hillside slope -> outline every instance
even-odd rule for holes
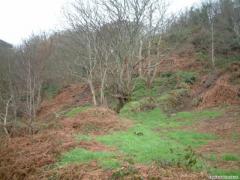
[[[159,75],[154,82],[152,88],[148,89],[143,81],[137,79],[135,88],[130,101],[125,104],[118,114],[111,110],[101,107],[91,107],[91,96],[87,86],[76,84],[63,88],[53,99],[44,101],[38,113],[39,122],[41,128],[33,135],[22,134],[2,141],[0,152],[0,179],[122,179],[150,179],[154,178],[169,179],[208,179],[208,175],[225,175],[240,176],[239,170],[240,166],[240,133],[240,116],[239,77],[240,67],[239,63],[233,63],[226,69],[219,69],[213,73],[206,73],[202,71],[204,65],[194,59],[187,61],[183,58],[175,56],[173,65],[160,66]]]

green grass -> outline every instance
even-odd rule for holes
[[[204,158],[207,160],[213,161],[217,161],[218,159],[217,155],[213,153],[209,153],[211,154],[203,154]]]
[[[179,71],[175,73],[170,72],[164,73],[163,73],[161,77],[156,78],[153,83],[151,88],[147,88],[145,81],[139,78],[135,79],[135,87],[131,96],[131,100],[133,101],[137,101],[145,97],[158,97],[167,92],[178,89],[177,85],[184,83],[189,84],[193,84],[196,80],[198,75],[194,72],[183,71]]]
[[[97,160],[102,167],[107,169],[112,168],[116,168],[120,166],[120,164],[113,153],[107,152],[94,152],[90,151],[80,148],[76,148],[62,155],[59,162],[58,163],[59,166],[62,166],[74,163],[87,163],[91,161]]]
[[[176,108],[181,105],[184,99],[188,96],[190,84],[194,84],[197,79],[198,74],[194,72],[182,71],[172,72],[162,73],[160,77],[156,78],[153,83],[151,88],[146,87],[146,83],[143,79],[137,78],[135,80],[135,87],[131,95],[131,102],[124,106],[124,108],[120,111],[123,112],[128,108],[131,108],[132,111],[139,111],[141,108],[145,110],[145,107],[154,106],[159,107],[165,112],[171,112],[176,111]]]
[[[228,170],[220,169],[212,168],[209,170],[209,174],[211,174],[213,176],[235,176],[239,177],[234,179],[239,179],[240,177],[240,170]]]
[[[131,100],[134,101],[138,100],[145,97],[154,97],[159,96],[161,92],[161,88],[165,80],[166,79],[161,78],[157,78],[153,83],[153,84],[152,88],[147,88],[146,85],[145,81],[141,79],[137,78],[136,80],[135,78],[135,87],[131,96]]]
[[[216,139],[217,138],[213,135],[209,134],[205,134],[193,132],[185,131],[176,131],[168,133],[168,137],[169,137],[184,145],[194,147],[198,147],[207,143],[208,143],[208,141]]]
[[[218,117],[222,115],[222,111],[210,111],[206,110],[202,111],[184,112],[179,112],[173,115],[174,116],[169,116],[161,111],[158,107],[150,111],[140,112],[132,112],[128,110],[131,110],[132,106],[136,107],[139,104],[136,102],[131,102],[133,103],[126,105],[128,106],[127,108],[122,110],[120,115],[121,115],[128,118],[143,124],[147,126],[158,128],[158,127],[163,128],[172,128],[186,125],[190,125],[198,120],[211,119]]]
[[[138,101],[133,101],[126,104],[120,112],[120,116],[130,119],[134,122],[134,126],[125,131],[119,131],[106,135],[93,137],[85,135],[76,135],[76,141],[98,141],[109,146],[115,147],[117,149],[114,153],[110,152],[93,152],[78,148],[63,154],[59,162],[60,166],[71,163],[86,163],[95,160],[104,168],[109,169],[113,169],[119,167],[125,161],[129,162],[129,157],[131,157],[131,163],[135,164],[136,163],[149,164],[156,162],[161,164],[178,165],[182,165],[192,169],[202,169],[205,165],[204,161],[199,157],[195,153],[192,149],[208,143],[210,140],[214,140],[216,137],[210,134],[205,134],[188,131],[184,131],[176,130],[176,128],[183,126],[188,126],[200,120],[211,119],[222,115],[222,112],[217,110],[213,111],[207,110],[203,111],[181,112],[169,115],[163,112],[160,108],[156,108],[143,112],[139,111],[143,103],[151,103],[152,98],[143,98]],[[65,115],[69,117],[72,117],[86,109],[86,107],[80,107],[72,109]],[[160,97],[165,100],[164,96]]]
[[[118,132],[108,135],[97,137],[97,140],[107,145],[117,147],[122,154],[133,157],[134,161],[138,163],[144,163],[148,164],[154,161],[161,161],[174,162],[179,160],[179,159],[183,160],[186,154],[185,149],[189,146],[193,147],[197,147],[207,143],[210,140],[216,139],[213,135],[207,134],[202,134],[193,132],[183,131],[172,131],[169,129],[165,132],[166,128],[172,128],[181,126],[187,124],[183,122],[196,121],[205,118],[212,118],[220,115],[221,114],[214,111],[192,112],[184,112],[178,113],[173,117],[169,117],[159,109],[155,109],[150,111],[144,112],[133,113],[123,114],[127,117],[134,120],[135,126],[126,131]],[[201,164],[200,161],[196,164]],[[159,131],[155,130],[159,128]]]
[[[107,145],[115,147],[117,151],[113,153],[109,152],[93,152],[78,148],[72,150],[62,155],[58,164],[63,165],[71,163],[86,163],[95,160],[97,160],[101,166],[108,169],[112,169],[121,166],[122,159],[126,159],[131,156],[131,163],[138,163],[149,164],[153,162],[158,162],[172,164],[183,164],[188,165],[189,161],[189,158],[195,158],[195,154],[186,150],[186,147],[197,147],[202,145],[215,138],[215,137],[209,134],[204,134],[187,131],[176,131],[173,129],[187,124],[188,125],[198,120],[201,120],[207,118],[213,118],[220,115],[221,113],[214,111],[179,112],[173,115],[175,116],[169,116],[161,111],[161,110],[157,108],[152,110],[144,112],[133,112],[120,114],[123,116],[132,119],[135,125],[127,130],[115,132],[111,134],[93,137],[81,134],[76,136],[76,141],[90,141],[95,140]],[[193,168],[198,169],[203,166],[203,162],[200,158],[196,158],[196,162],[190,167]],[[131,105],[135,106],[136,105],[133,101]],[[191,156],[187,155],[191,153]]]
[[[127,156],[131,156],[134,160],[135,162],[142,163],[150,163],[157,159],[168,160],[172,160],[173,158],[177,158],[177,156],[173,157],[171,153],[171,149],[179,150],[184,148],[179,144],[177,144],[173,141],[166,138],[162,138],[156,133],[148,128],[141,125],[138,125],[133,128],[130,129],[126,132],[118,132],[113,134],[100,137],[97,138],[97,140],[103,143],[108,145],[117,147],[121,153],[122,153]],[[138,134],[142,133],[141,134],[143,135],[136,135]]]
[[[86,110],[91,106],[78,106],[80,107],[76,107],[71,109],[65,113],[65,116],[68,117],[73,117]]]
[[[238,156],[234,154],[225,154],[222,156],[222,160],[227,161],[240,161],[240,160],[239,156]]]

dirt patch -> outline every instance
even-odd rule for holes
[[[130,125],[130,121],[125,121],[124,124],[120,118],[119,118],[115,112],[105,108],[91,108],[87,110],[78,114],[76,117],[72,118],[65,118],[61,120],[61,122],[65,129],[73,129],[78,132],[80,132],[86,134],[101,135],[112,132],[114,131],[127,129]]]
[[[42,119],[61,110],[62,108],[67,107],[74,105],[79,105],[77,106],[88,104],[92,101],[89,87],[87,85],[79,84],[74,84],[67,86],[60,91],[58,95],[51,100],[49,101],[50,100],[43,101],[39,110],[37,114],[38,116],[38,118]]]

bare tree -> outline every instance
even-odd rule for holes
[[[118,98],[120,102],[127,100],[130,96],[135,86],[133,80],[137,73],[135,69],[136,64],[142,61],[142,51],[144,43],[145,30],[147,19],[150,11],[151,16],[156,15],[161,15],[161,20],[151,19],[151,23],[155,22],[150,28],[152,33],[151,37],[158,32],[158,29],[163,21],[163,13],[159,14],[155,13],[155,6],[159,6],[159,2],[155,0],[131,0],[127,1],[117,0],[99,0],[86,3],[80,0],[76,0],[65,14],[68,22],[71,28],[70,35],[67,40],[68,52],[69,56],[72,60],[68,67],[72,74],[89,84],[92,93],[94,106],[98,104],[96,96],[97,87],[100,87],[100,104],[103,104],[106,100],[104,95],[106,89],[111,92],[112,96]],[[151,47],[151,39],[149,42],[149,52]],[[154,73],[150,74],[155,77]],[[154,14],[152,11],[154,6]],[[139,71],[141,75],[141,67]]]
[[[25,41],[23,45],[18,49],[18,55],[16,60],[14,64],[15,76],[15,81],[14,83],[21,91],[18,92],[18,96],[22,98],[21,102],[23,102],[24,110],[29,120],[29,127],[32,132],[32,124],[36,117],[36,113],[39,106],[41,102],[41,94],[42,86],[44,79],[44,73],[46,66],[46,62],[51,54],[52,50],[52,40],[47,38],[48,37],[44,34],[37,36],[32,36],[29,40]]]
[[[209,1],[209,7],[210,5],[208,15],[209,16],[209,20],[211,28],[211,59],[213,68],[215,68],[215,54],[214,39],[214,9],[212,0]]]
[[[238,38],[240,38],[240,1],[238,0],[234,0],[234,10],[233,8],[234,14],[233,18],[234,22],[234,30]]]
[[[146,64],[144,68],[145,70],[144,77],[143,79],[145,80],[147,87],[151,87],[154,80],[156,76],[157,72],[159,66],[161,61],[165,55],[165,52],[161,52],[160,47],[161,45],[162,35],[166,27],[166,23],[167,17],[166,19],[167,7],[168,7],[167,3],[163,0],[159,1],[153,1],[151,5],[150,5],[148,9],[147,24],[148,24],[146,34],[147,40],[146,40],[148,45],[147,48],[147,57],[145,58]],[[154,48],[152,45],[153,42],[156,42]],[[155,50],[155,52],[152,56],[152,50]]]
[[[101,17],[96,8],[96,7],[92,6],[89,4],[84,4],[83,1],[76,1],[72,6],[72,11],[65,13],[66,17],[72,29],[70,32],[70,35],[65,44],[68,46],[67,51],[69,57],[73,59],[72,64],[68,64],[68,69],[70,70],[71,74],[79,78],[88,84],[90,88],[92,95],[93,104],[97,106],[96,89],[94,82],[97,76],[97,71],[98,57],[97,36],[96,32],[101,24]],[[104,73],[102,77],[105,77]]]
[[[3,122],[3,128],[6,135],[8,136],[9,134],[7,127],[7,123],[9,111],[9,108],[11,104],[11,99],[12,101],[13,96],[9,96],[11,97],[7,100],[5,107],[5,112],[0,114],[0,118]]]

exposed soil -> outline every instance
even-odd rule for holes
[[[91,103],[91,94],[88,86],[87,85],[79,84],[75,84],[67,86],[60,91],[58,95],[51,100],[50,101],[48,100],[43,101],[37,115],[38,115],[38,118],[42,119],[59,111],[63,108],[65,107],[69,107],[73,105],[75,106],[79,105],[84,105],[90,103]]]

